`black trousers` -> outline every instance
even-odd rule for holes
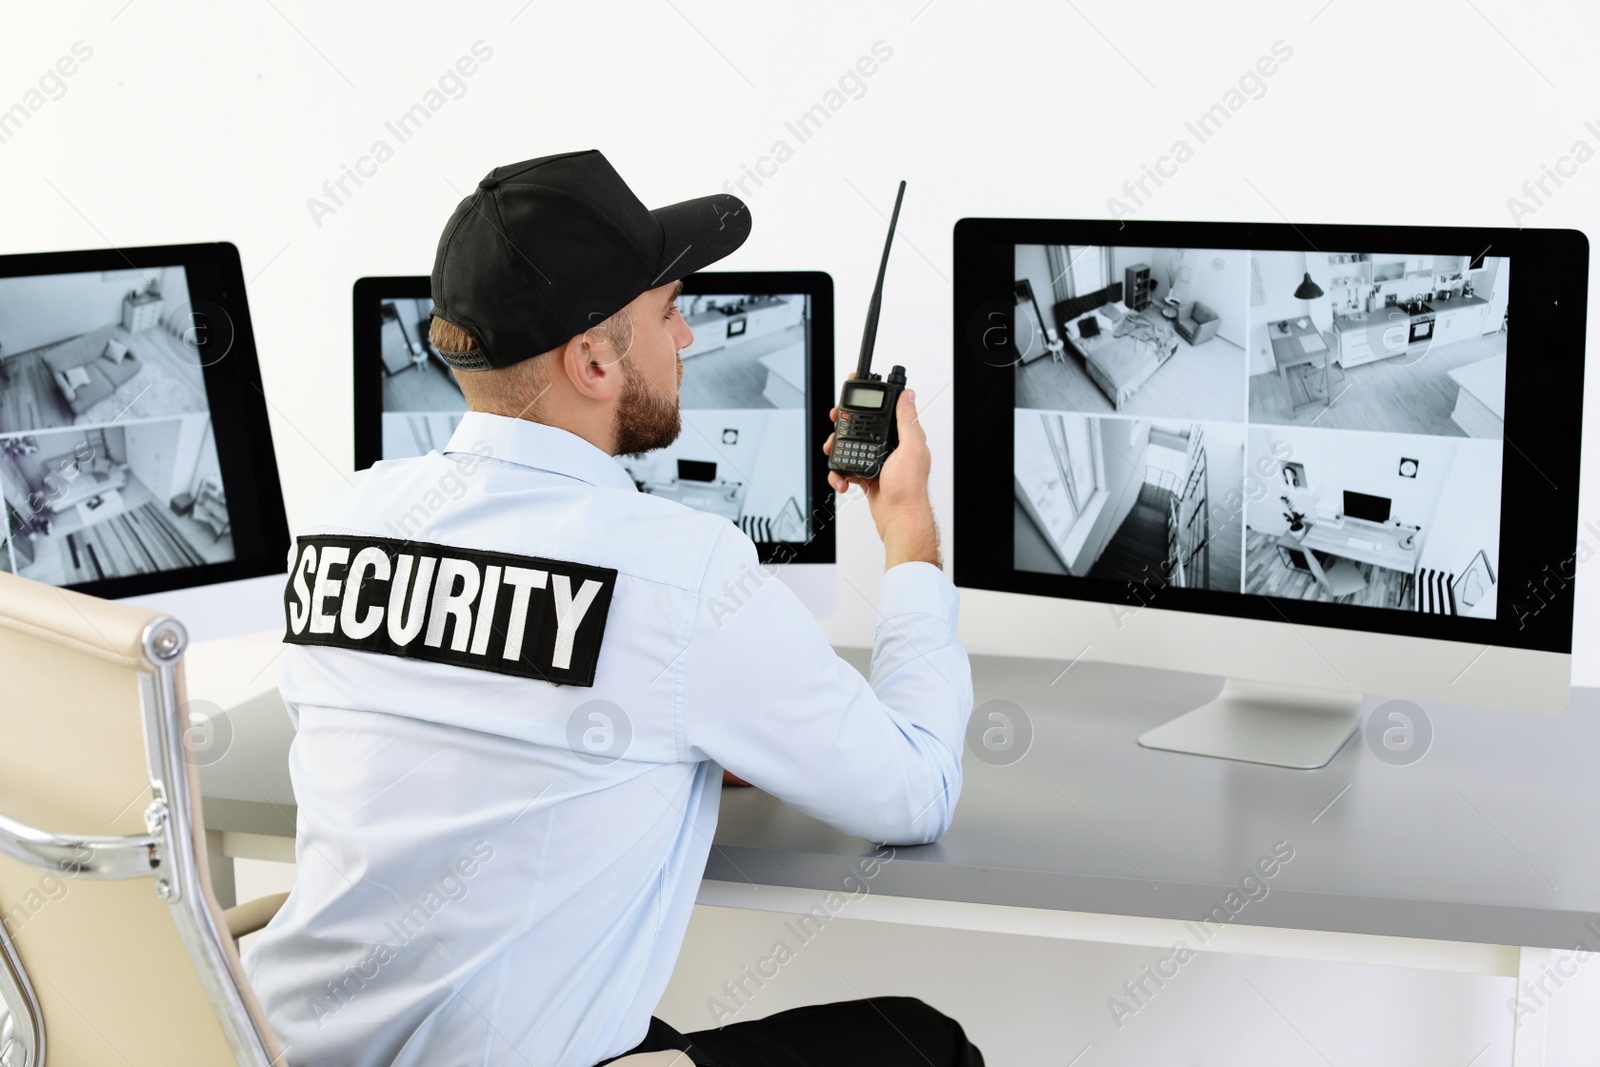
[[[684,1051],[698,1067],[937,1067],[984,1067],[983,1055],[967,1040],[961,1025],[914,997],[876,997],[801,1007],[752,1021],[730,1024],[721,1028],[682,1034],[653,1016],[644,1040],[627,1054],[673,1050]]]

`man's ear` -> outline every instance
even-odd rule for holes
[[[615,360],[608,344],[595,342],[602,340],[594,336],[595,330],[573,336],[558,352],[562,370],[577,392],[583,397],[600,402],[609,402],[620,392],[622,380],[622,368],[619,360]]]

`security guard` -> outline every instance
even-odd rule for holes
[[[846,832],[893,845],[933,842],[948,828],[961,786],[960,754],[972,700],[968,660],[955,636],[957,592],[941,570],[928,491],[929,452],[908,391],[897,409],[901,445],[865,493],[886,552],[870,683],[832,652],[822,628],[783,583],[763,572],[751,540],[727,521],[639,491],[615,457],[661,449],[679,434],[680,352],[694,337],[674,305],[683,277],[734,252],[750,232],[746,205],[722,193],[647,211],[598,151],[549,156],[494,169],[458,207],[442,233],[432,277],[432,342],[452,367],[470,406],[443,453],[378,464],[317,499],[296,534],[285,596],[287,635],[280,690],[297,728],[290,765],[299,810],[296,889],[246,958],[249,975],[293,1064],[347,1067],[487,1064],[587,1067],[631,1051],[686,1050],[697,1064],[982,1065],[958,1024],[915,999],[889,997],[810,1007],[683,1036],[651,1015],[672,973],[715,831],[724,769]]]

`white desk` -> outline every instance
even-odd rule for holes
[[[709,482],[676,479],[669,482],[647,483],[645,489],[648,493],[670,499],[695,509],[719,515],[736,524],[742,514],[745,483],[720,480]]]
[[[1403,547],[1406,537],[1415,532],[1414,527],[1372,523],[1346,517],[1341,524],[1312,520],[1304,538],[1296,546],[1415,575],[1420,546]]]
[[[1435,749],[1413,766],[1390,766],[1368,752],[1359,734],[1324,769],[1298,771],[1142,749],[1135,737],[1216,695],[1216,678],[1079,663],[1068,685],[1052,685],[1062,666],[1055,661],[974,657],[977,705],[1002,697],[1026,709],[1035,728],[1032,748],[1011,766],[992,766],[967,754],[963,795],[951,830],[934,845],[899,849],[874,880],[871,895],[851,903],[852,918],[1165,948],[1194,936],[1189,930],[1276,841],[1288,841],[1297,855],[1271,881],[1271,892],[1218,931],[1205,950],[1368,963],[1464,973],[1537,978],[1554,949],[1596,940],[1587,923],[1600,927],[1600,854],[1573,844],[1600,838],[1600,806],[1593,803],[1590,754],[1600,749],[1600,690],[1575,690],[1571,711],[1554,717],[1424,704],[1437,727]],[[291,731],[272,691],[278,646],[269,636],[200,645],[191,652],[189,696],[231,707],[232,748],[200,771],[208,834],[228,888],[226,855],[291,860],[294,807],[285,761]],[[703,904],[802,914],[876,849],[753,789],[724,789],[718,832],[698,901]],[[1546,1012],[1535,1012],[1516,1030],[1515,1065],[1542,1063]],[[866,665],[866,649],[841,650],[859,669]]]

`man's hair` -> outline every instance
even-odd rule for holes
[[[548,353],[542,353],[506,367],[475,371],[452,368],[452,373],[471,409],[521,417],[530,413],[549,386]],[[599,335],[593,341],[610,347],[614,352],[613,361],[626,355],[632,344],[634,328],[631,314],[626,306],[589,330]],[[476,338],[463,327],[434,315],[429,330],[429,343],[441,353],[473,352],[478,346]]]

